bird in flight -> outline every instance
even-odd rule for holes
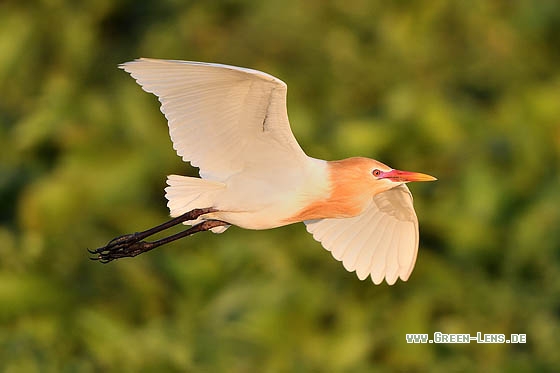
[[[124,257],[132,257],[170,242],[202,231],[223,232],[232,225],[247,229],[262,230],[302,222],[315,239],[351,272],[355,271],[360,281],[370,277],[376,285],[384,280],[391,286],[399,278],[406,282],[415,266],[419,242],[418,221],[413,206],[413,198],[405,183],[416,181],[431,181],[437,179],[426,174],[397,170],[373,159],[357,157],[334,161],[326,161],[307,156],[291,132],[286,105],[287,85],[279,79],[261,71],[222,64],[141,58],[118,66],[131,75],[145,91],[156,95],[161,103],[161,110],[168,120],[170,136],[177,154],[200,171],[200,178],[175,175],[168,176],[165,191],[172,220],[147,230],[117,237],[104,246],[90,252],[95,260],[105,263]],[[147,237],[179,224],[192,226],[184,231],[155,241],[144,241]]]

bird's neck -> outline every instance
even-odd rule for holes
[[[327,186],[323,192],[316,196],[310,201],[294,216],[289,219],[292,222],[317,219],[330,218],[343,218],[352,217],[360,214],[371,202],[371,198],[382,190],[377,191],[375,187],[364,175],[363,168],[365,165],[365,158],[349,158],[344,160],[334,161],[330,161],[326,163],[325,182]]]

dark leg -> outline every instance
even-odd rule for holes
[[[228,225],[228,223],[217,220],[209,220],[198,224],[185,231],[176,234],[153,242],[144,242],[143,239],[174,226],[190,220],[194,220],[200,216],[215,211],[212,209],[196,209],[186,213],[167,222],[142,232],[138,232],[126,235],[120,236],[110,241],[106,246],[93,250],[87,250],[91,253],[98,256],[90,258],[93,260],[98,260],[103,263],[107,263],[115,259],[126,257],[133,257],[142,253],[148,251],[165,244],[201,231],[205,231],[218,226]]]

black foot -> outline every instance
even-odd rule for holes
[[[133,257],[150,250],[156,246],[151,242],[139,241],[144,237],[139,237],[139,232],[126,235],[120,236],[110,241],[106,246],[93,250],[89,250],[87,251],[95,256],[89,258],[103,263],[108,263],[115,259],[126,257]]]

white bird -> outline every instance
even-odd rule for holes
[[[391,286],[399,277],[406,282],[415,266],[419,242],[418,223],[411,194],[405,183],[412,181],[432,181],[434,177],[424,174],[396,170],[376,160],[358,157],[335,161],[324,161],[307,156],[298,144],[291,131],[286,108],[287,85],[279,79],[260,71],[221,64],[141,58],[118,66],[132,75],[145,91],[155,94],[161,103],[161,110],[167,119],[173,147],[184,161],[200,169],[200,178],[170,175],[165,189],[171,216],[175,219],[146,231],[117,237],[105,246],[91,252],[97,256],[91,259],[107,262],[121,257],[134,256],[190,234],[206,230],[221,234],[231,225],[257,230],[273,228],[303,221],[308,231],[349,271],[355,271],[360,281],[370,276],[376,285],[384,280]],[[188,230],[154,242],[141,241],[146,237],[180,223],[193,226]]]

